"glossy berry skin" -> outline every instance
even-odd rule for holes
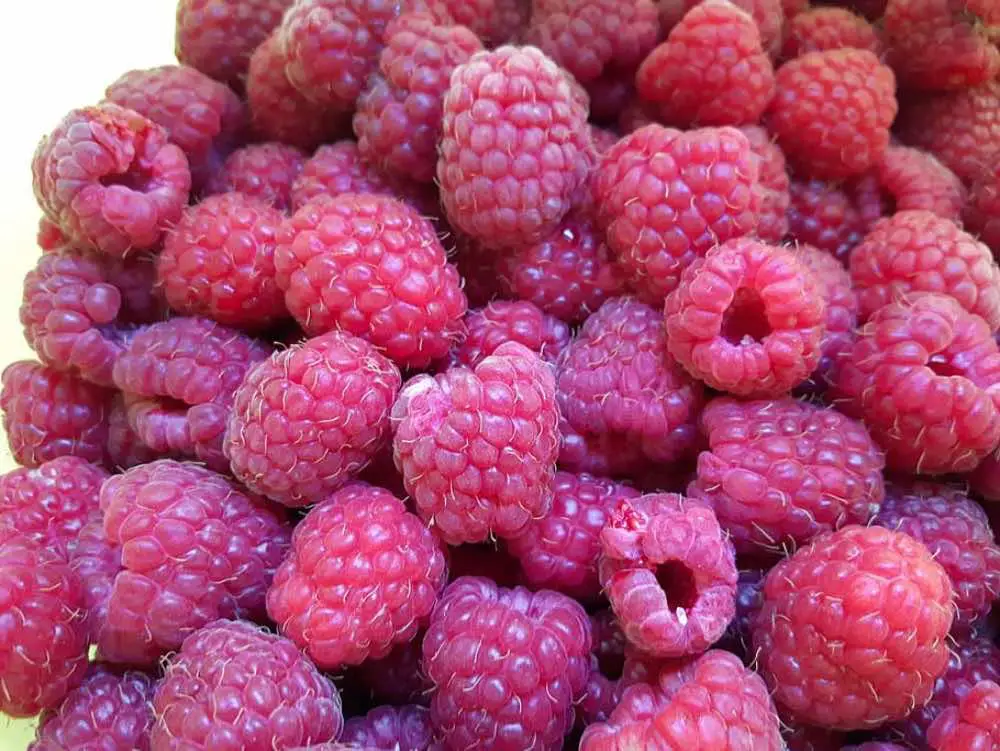
[[[573,723],[573,702],[581,697],[587,678],[591,640],[590,625],[583,607],[566,596],[547,590],[533,593],[523,588],[505,589],[486,578],[463,577],[448,585],[435,608],[423,646],[423,668],[435,685],[430,710],[437,736],[447,751],[490,749],[497,751],[558,751]]]
[[[152,702],[155,720],[150,737],[150,751],[189,751],[230,750],[261,751],[327,742],[337,737],[343,726],[340,698],[334,685],[288,640],[241,621],[216,621],[186,638],[178,653],[169,660]]]
[[[764,584],[764,604],[753,625],[753,645],[760,669],[787,717],[825,727],[847,730],[878,726],[888,720],[898,720],[930,698],[936,678],[944,672],[948,658],[947,634],[952,622],[952,589],[946,573],[923,544],[904,534],[877,527],[850,526],[818,537],[770,570]]]
[[[915,210],[925,210],[945,219],[959,221],[963,206],[967,200],[967,192],[956,175],[929,152],[907,146],[889,145],[877,169],[877,178],[884,197],[890,201],[896,212]]]
[[[857,181],[840,183],[817,180],[791,179],[789,187],[790,200],[787,213],[789,239],[813,246],[834,256],[843,264],[847,264],[850,251],[863,240],[874,222],[881,217],[883,208],[880,191],[860,190]]]
[[[434,741],[434,731],[430,721],[429,712],[425,707],[406,705],[401,707],[387,706],[376,707],[363,716],[352,718],[346,722],[340,740],[347,744],[352,744],[375,751],[433,751],[440,748]]]
[[[793,58],[809,52],[848,48],[866,49],[877,55],[881,53],[881,42],[877,31],[866,19],[846,8],[834,7],[814,7],[796,15],[787,22],[786,34],[782,47],[782,57]]]
[[[291,207],[291,197],[292,185],[301,172],[308,158],[304,152],[296,147],[277,142],[265,142],[245,146],[232,152],[213,175],[206,188],[206,195],[237,192],[270,205],[281,211],[288,211]]]
[[[1000,685],[993,681],[981,681],[961,701],[958,706],[947,709],[934,723],[928,733],[928,740],[931,748],[935,751],[975,751],[981,748],[995,748],[1000,741]]]
[[[529,348],[547,362],[555,362],[562,350],[569,344],[571,333],[569,326],[563,322],[545,314],[529,302],[495,301],[480,309],[469,311],[465,318],[466,335],[463,341],[453,349],[449,356],[449,363],[473,367],[507,341],[515,341]]]

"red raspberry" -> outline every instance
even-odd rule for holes
[[[824,329],[825,303],[819,283],[791,250],[770,246],[751,239],[735,239],[711,250],[704,259],[698,259],[684,271],[677,290],[668,297],[665,310],[667,342],[672,356],[694,376],[714,388],[741,396],[771,396],[783,394],[807,379],[819,362]]]
[[[790,183],[790,202],[787,214],[790,238],[802,243],[811,245],[833,255],[846,265],[850,251],[865,237],[875,220],[881,217],[883,209],[880,192],[867,191],[865,181],[851,181],[847,183],[834,183],[817,180],[803,180],[793,179]]]
[[[104,532],[102,514],[96,513],[90,517],[68,546],[70,567],[79,578],[83,594],[83,599],[87,612],[92,642],[100,642],[102,634],[109,633],[107,627],[107,609],[115,578],[122,569],[122,552],[120,546],[111,543]]]
[[[439,23],[452,23],[470,28],[487,46],[498,46],[509,42],[518,36],[521,29],[526,23],[531,8],[529,0],[421,0],[410,2],[414,10],[431,12],[438,19]]]
[[[386,706],[376,707],[363,716],[352,718],[346,722],[340,740],[347,744],[353,744],[374,751],[432,751],[441,748],[434,741],[434,733],[427,708],[418,706],[408,705],[399,707]]]
[[[76,456],[90,462],[99,463],[104,460],[108,431],[107,423],[111,391],[86,382],[71,373],[61,372],[32,361],[24,360],[7,365],[2,374],[2,389],[0,393],[0,408],[3,412],[3,424],[14,460],[23,466],[34,467],[61,456]]]
[[[1000,173],[995,172],[990,175],[986,175],[972,184],[962,215],[966,229],[975,234],[984,243],[990,247],[995,257],[1000,255]]]
[[[671,31],[666,41],[650,53],[642,63],[636,75],[636,88],[641,99],[654,106],[662,121],[682,127],[697,125],[738,125],[758,122],[775,92],[774,68],[762,46],[759,30],[750,15],[726,0],[706,0],[691,9]]]
[[[135,112],[107,102],[101,105],[71,111],[52,132],[39,143],[32,164],[35,197],[46,215],[57,224],[69,241],[80,247],[99,250],[114,256],[124,256],[134,251],[155,248],[164,232],[178,217],[189,196],[191,174],[183,150],[168,141],[166,130]]]
[[[335,687],[289,640],[263,631],[245,622],[217,621],[185,638],[180,650],[167,665],[153,701],[155,720],[150,737],[151,748],[160,751],[213,751],[217,749],[279,749],[324,742],[337,738],[343,726],[340,698]]]
[[[533,593],[523,588],[503,589],[487,578],[463,577],[448,586],[435,607],[423,647],[423,667],[435,685],[431,706],[431,720],[446,751],[489,747],[495,751],[558,751],[573,724],[574,702],[581,698],[587,680],[591,638],[589,619],[580,605],[564,595],[546,590]]]
[[[639,497],[639,492],[630,487],[588,474],[557,472],[551,485],[553,496],[551,509],[546,515],[531,522],[524,533],[508,541],[507,548],[519,561],[528,584],[535,589],[545,588],[560,591],[581,601],[596,601],[601,593],[601,585],[598,579],[597,560],[600,550],[600,533],[619,500]]]
[[[751,15],[758,28],[763,47],[773,58],[779,50],[783,34],[784,17],[790,17],[795,14],[782,6],[795,2],[801,3],[804,10],[807,0],[737,0],[732,4]],[[662,28],[664,32],[668,32],[681,21],[684,15],[703,1],[701,0],[659,0],[659,9]]]
[[[490,248],[514,248],[540,240],[557,228],[584,182],[589,138],[586,109],[573,93],[572,80],[537,48],[505,46],[493,51],[480,53],[454,71],[445,99],[437,175],[443,205],[451,225]]]
[[[928,733],[928,740],[933,751],[976,751],[980,749],[995,748],[1000,744],[1000,685],[993,681],[981,681],[963,698],[958,706],[947,709],[934,723]]]
[[[252,369],[237,389],[224,447],[234,475],[251,489],[287,506],[303,506],[319,501],[363,469],[387,441],[389,434],[389,412],[402,382],[397,368],[364,341],[337,330],[273,354],[270,359]]]
[[[758,223],[761,198],[758,189],[758,162],[745,135],[732,128],[707,128],[683,132],[649,124],[622,139],[604,155],[592,182],[598,222],[607,233],[607,243],[642,301],[658,306],[675,287],[684,268],[712,247],[731,238],[752,234]]]
[[[163,251],[157,258],[157,279],[171,308],[182,315],[205,316],[225,325],[253,330],[263,328],[287,316],[283,294],[275,280],[274,254],[278,228],[284,218],[277,209],[239,193],[227,193],[208,197],[198,204],[187,208],[165,241]]]
[[[407,14],[389,29],[385,48],[379,59],[378,72],[372,75],[365,90],[359,98],[353,124],[360,154],[367,162],[388,174],[423,183],[433,182],[437,160],[437,146],[441,136],[443,101],[453,70],[483,48],[479,38],[464,26],[439,25],[429,14]]]
[[[929,153],[914,148],[890,145],[877,168],[877,177],[883,193],[895,211],[926,210],[946,219],[958,220],[966,200],[965,188],[955,174]]]
[[[36,237],[38,246],[43,253],[52,251],[61,250],[70,244],[58,225],[44,215],[39,219],[39,225]]]
[[[976,468],[964,478],[969,484],[972,491],[980,498],[991,503],[986,504],[988,511],[1000,500],[1000,457],[994,452],[985,457]],[[1000,524],[994,521],[993,526],[1000,528]],[[1000,515],[995,518],[1000,519]]]
[[[562,418],[563,443],[559,463],[570,469],[613,475],[632,474],[646,466],[669,464],[687,455],[697,440],[696,418],[703,401],[701,386],[688,376],[667,352],[667,342],[660,312],[628,297],[609,300],[591,315],[560,358],[557,371],[557,397]]]
[[[1000,442],[1000,393],[993,387],[1000,379],[1000,353],[985,321],[966,312],[953,298],[934,294],[922,294],[880,309],[861,331],[852,352],[842,360],[837,386],[838,408],[865,421],[873,437],[886,452],[889,468],[923,474],[971,471]]]
[[[516,341],[534,352],[547,362],[554,362],[571,340],[570,327],[560,320],[546,315],[530,302],[516,302],[498,301],[490,303],[483,308],[469,311],[465,318],[466,338],[451,351],[449,358],[449,366],[460,365],[473,368],[494,352],[497,347],[508,341]]]
[[[207,194],[238,192],[271,205],[281,211],[290,210],[292,203],[292,185],[302,171],[308,157],[305,153],[296,147],[276,142],[255,143],[236,150],[229,155],[208,183]]]
[[[149,731],[153,720],[151,703],[155,687],[154,678],[144,673],[132,671],[119,673],[102,664],[93,664],[81,684],[70,692],[58,707],[45,712],[40,719],[35,740],[29,747],[29,751],[64,751],[68,749],[100,749],[104,751],[149,751]]]
[[[876,527],[850,526],[817,538],[771,570],[764,583],[764,606],[754,622],[753,642],[761,672],[790,717],[823,727],[846,730],[873,727],[902,718],[929,699],[936,678],[944,672],[948,658],[947,636],[952,620],[952,591],[947,574],[923,545],[907,535]]]
[[[176,58],[183,64],[191,66],[239,91],[243,89],[252,53],[280,23],[283,13],[294,0],[179,0],[177,7],[175,47]]]
[[[168,454],[155,451],[144,444],[128,422],[128,406],[123,395],[119,393],[113,397],[108,408],[107,423],[106,465],[113,470],[122,470],[152,461],[158,458],[167,458]]]
[[[494,534],[509,538],[522,532],[532,520],[547,512],[551,503],[551,485],[558,449],[558,414],[552,370],[539,357],[518,342],[506,342],[472,369],[454,366],[438,376],[420,375],[410,380],[400,393],[392,412],[394,459],[420,515],[434,526],[446,543],[481,542]]]
[[[772,140],[770,134],[761,126],[752,125],[740,127],[741,132],[748,138],[752,150],[759,160],[759,180],[757,188],[761,195],[760,201],[759,220],[755,235],[764,241],[776,244],[780,243],[788,232],[789,226],[787,217],[790,201],[790,181],[786,168],[786,162],[783,152]]]
[[[285,520],[257,497],[247,494],[226,478],[196,464],[162,460],[133,468],[108,479],[101,488],[100,501],[108,541],[121,546],[123,570],[116,576],[108,605],[106,638],[118,640],[116,654],[104,656],[139,665],[180,646],[185,637],[219,617],[262,617],[266,590],[289,545],[290,529]],[[102,633],[101,649],[107,646]]]
[[[881,54],[881,41],[875,29],[867,20],[845,8],[833,7],[820,7],[806,10],[797,14],[788,21],[781,54],[785,58],[793,58],[810,52],[849,48],[854,48],[867,50],[877,55]]]
[[[368,659],[354,670],[354,675],[375,700],[395,705],[410,704],[428,705],[430,700],[431,685],[420,669],[423,633],[419,633],[413,640],[395,646],[386,657],[379,659]]]
[[[777,92],[770,106],[768,124],[787,157],[811,177],[824,178],[846,178],[858,175],[877,164],[882,157],[889,142],[889,130],[898,110],[893,72],[868,50],[838,49],[804,54],[782,65],[776,73]]]
[[[43,710],[54,708],[83,679],[88,663],[88,629],[81,584],[60,554],[44,546],[24,540],[12,540],[0,545],[0,589],[3,593],[4,636],[0,651],[0,712],[13,717],[31,717]]]
[[[585,731],[580,744],[580,751],[624,751],[635,748],[675,751],[698,748],[732,751],[751,748],[755,751],[779,751],[784,748],[779,729],[779,721],[763,681],[753,672],[745,668],[734,655],[714,649],[689,662],[665,667],[650,677],[649,683],[639,683],[628,688],[607,722],[592,725]]]

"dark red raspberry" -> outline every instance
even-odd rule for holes
[[[283,219],[281,211],[238,192],[208,197],[198,204],[187,208],[166,239],[163,250],[157,258],[157,279],[171,308],[182,315],[205,316],[225,325],[252,330],[262,329],[287,316],[283,293],[275,281],[274,253],[278,228]]]
[[[696,418],[703,402],[702,387],[682,370],[668,353],[661,313],[631,297],[611,299],[587,319],[576,337],[564,351],[557,366],[557,397],[562,418],[563,444],[560,453],[560,465],[570,469],[613,475],[632,474],[647,466],[669,464],[687,456],[697,440]]]
[[[417,637],[408,642],[396,645],[387,656],[381,659],[368,659],[355,669],[354,675],[375,700],[395,705],[416,704],[425,705],[429,704],[432,686],[421,670],[421,657],[423,634],[419,633]]]
[[[251,489],[287,506],[302,506],[317,502],[362,470],[389,439],[389,413],[402,381],[396,367],[364,341],[337,330],[273,354],[270,359],[252,369],[236,392],[224,446],[233,474]]]
[[[102,633],[107,633],[107,609],[115,578],[122,568],[122,552],[120,546],[110,542],[104,532],[102,515],[97,513],[77,532],[68,547],[70,567],[78,577],[82,588],[84,604],[88,615],[88,623],[92,641],[99,642]]]
[[[681,127],[697,125],[738,125],[758,122],[775,92],[775,78],[772,64],[763,47],[757,25],[750,15],[726,0],[706,0],[690,10],[670,32],[667,40],[650,53],[643,62],[636,75],[636,87],[640,98],[652,106],[664,122]]]
[[[179,216],[188,199],[191,183],[191,173],[183,151],[169,141],[165,130],[136,112],[108,103],[71,111],[52,132],[39,143],[32,164],[35,197],[44,212],[74,244],[81,248],[96,249],[115,256],[124,256],[134,251],[155,248],[164,232]]]
[[[804,8],[808,0],[737,0],[732,4],[751,15],[758,28],[762,43],[765,48],[773,58],[780,48],[783,32],[784,19],[795,14],[781,6],[798,1]],[[681,21],[684,15],[699,4],[703,0],[658,0],[661,23],[664,32],[668,32]]]
[[[0,543],[0,589],[3,593],[4,636],[0,649],[0,712],[13,717],[31,717],[43,710],[55,708],[66,695],[82,681],[88,664],[88,625],[80,581],[70,569],[62,555],[46,546],[21,539]]]
[[[528,19],[531,3],[526,0],[411,0],[410,5],[416,10],[431,12],[442,23],[452,23],[464,26],[470,29],[488,46],[497,46],[511,41],[516,38]]]
[[[560,320],[547,315],[529,302],[495,301],[482,308],[469,311],[465,317],[466,338],[450,352],[449,365],[462,365],[473,368],[486,357],[492,354],[498,346],[508,341],[516,341],[534,352],[547,362],[555,362],[558,356],[569,343],[571,336],[570,327]]]
[[[808,244],[833,255],[846,265],[850,251],[865,237],[872,225],[884,212],[880,192],[867,190],[867,185],[854,181],[835,183],[818,180],[804,180],[792,179],[790,183],[790,202],[787,214],[790,238],[800,243]]]
[[[586,176],[589,139],[586,108],[575,96],[571,79],[537,48],[506,46],[493,51],[480,53],[454,71],[444,100],[442,132],[437,170],[442,203],[452,226],[491,248],[514,248],[539,241],[556,229],[570,207]]]
[[[784,394],[810,376],[820,360],[826,306],[821,289],[811,270],[799,261],[793,251],[748,239],[736,239],[710,250],[705,258],[697,260],[683,272],[678,288],[668,297],[665,310],[668,347],[673,357],[694,376],[714,388],[741,396],[771,396]]]
[[[32,361],[22,360],[9,365],[3,370],[0,394],[0,408],[3,412],[3,423],[11,452],[16,462],[26,467],[34,467],[61,456],[75,456],[94,463],[104,462],[107,439],[111,391],[84,381],[73,374],[53,369]]]
[[[888,199],[894,211],[925,210],[947,219],[959,220],[966,198],[966,191],[958,177],[927,151],[890,144],[877,168],[877,176],[884,198]]]
[[[560,591],[581,601],[595,602],[601,594],[601,585],[598,578],[597,559],[600,552],[600,533],[619,500],[635,498],[641,495],[635,489],[606,479],[584,474],[557,472],[552,483],[552,506],[546,515],[532,521],[523,533],[507,542],[507,548],[519,561],[527,583],[534,589],[546,588]]]
[[[1000,442],[1000,395],[993,386],[1000,380],[1000,352],[985,321],[966,312],[953,298],[927,293],[881,308],[859,332],[859,338],[852,351],[842,358],[836,392],[838,408],[865,421],[874,439],[885,449],[889,468],[921,474],[935,474],[970,471]]]
[[[356,482],[337,491],[313,508],[296,528],[290,554],[277,571],[267,597],[268,612],[282,633],[303,649],[323,669],[332,670],[387,656],[394,645],[413,640],[420,628],[426,625],[437,596],[447,579],[446,561],[439,542],[414,514],[407,511],[405,504],[386,490]]]
[[[262,617],[266,590],[289,545],[290,529],[283,517],[221,475],[194,464],[163,460],[133,468],[107,479],[101,490],[100,501],[108,541],[122,547],[123,570],[116,576],[108,604],[107,625],[98,642],[106,658],[140,664],[180,646],[185,637],[219,617]],[[112,655],[105,649],[113,641],[117,651]]]
[[[428,710],[420,706],[407,705],[399,707],[386,706],[376,707],[363,716],[352,718],[346,722],[340,738],[342,742],[377,751],[435,751],[442,748],[434,742],[434,732]]]
[[[34,742],[28,747],[28,751],[66,751],[70,749],[100,749],[104,751],[149,751],[149,731],[153,720],[151,704],[155,687],[155,679],[144,673],[132,671],[119,673],[100,663],[92,665],[82,683],[70,692],[58,707],[45,712],[40,718]]]
[[[106,464],[111,470],[122,470],[160,458],[168,458],[169,454],[165,452],[158,452],[144,444],[128,422],[128,406],[123,395],[119,393],[113,397],[108,408],[107,423]]]
[[[781,54],[785,58],[793,58],[810,52],[849,48],[854,48],[867,50],[877,55],[881,54],[881,41],[875,28],[864,18],[845,8],[835,7],[819,7],[809,9],[796,15],[788,21]]]
[[[740,127],[741,132],[748,138],[752,150],[759,159],[759,181],[756,189],[761,193],[758,225],[756,229],[756,236],[767,242],[776,244],[780,243],[788,232],[789,226],[787,217],[790,201],[790,179],[786,169],[786,162],[783,152],[772,140],[766,129],[760,126],[752,125]]]
[[[965,477],[969,484],[972,491],[979,497],[992,503],[987,504],[987,510],[996,505],[996,502],[1000,501],[1000,457],[994,452],[985,457],[973,471]],[[1000,530],[1000,524],[995,520],[1000,520],[1000,515],[996,515],[992,525]]]
[[[753,233],[759,219],[761,196],[757,189],[759,164],[746,136],[733,128],[707,128],[683,132],[649,124],[622,139],[603,156],[592,183],[598,223],[607,233],[607,243],[642,301],[658,306],[675,287],[684,268],[712,247],[727,240]]]
[[[593,654],[598,658],[598,666],[602,673],[612,678],[617,678],[622,676],[625,666],[627,641],[611,609],[605,608],[598,611],[590,616],[593,639]]]
[[[238,192],[271,205],[282,211],[290,210],[292,203],[292,187],[309,157],[299,148],[277,142],[256,143],[236,150],[229,155],[207,185],[207,194]]]
[[[843,744],[846,740],[846,734],[831,730],[811,727],[806,725],[788,725],[787,721],[783,721],[782,734],[787,747],[787,751],[843,751]]]
[[[936,678],[944,672],[948,658],[947,634],[952,622],[952,589],[945,571],[922,544],[907,535],[876,527],[850,526],[816,538],[770,571],[765,579],[763,608],[754,622],[753,644],[759,667],[775,694],[775,701],[794,719],[829,728],[849,730],[877,726],[903,717],[930,698]]]
[[[431,721],[445,749],[491,748],[495,751],[557,751],[573,725],[574,703],[582,697],[588,675],[591,644],[590,624],[583,607],[564,595],[546,590],[533,593],[523,588],[503,589],[486,578],[464,577],[448,585],[436,606],[423,645],[423,667],[435,686],[431,706]]]
[[[907,748],[898,744],[880,741],[870,741],[856,745],[843,746],[841,751],[907,751]]]
[[[70,243],[58,225],[44,215],[39,220],[39,225],[36,237],[38,246],[44,253],[63,249]]]
[[[547,513],[552,499],[551,483],[558,451],[558,409],[555,398],[555,384],[551,368],[520,343],[507,341],[472,369],[454,366],[438,376],[420,375],[410,380],[400,393],[392,412],[394,459],[418,511],[450,545],[483,541],[492,536],[511,537],[523,532],[532,519]]]
[[[489,541],[479,544],[464,544],[448,548],[450,581],[454,581],[463,576],[484,577],[490,579],[499,586],[511,588],[523,584],[523,577],[517,560],[508,552],[506,544],[500,541]]]
[[[777,91],[769,109],[768,124],[789,160],[804,170],[810,177],[835,179],[856,176],[878,164],[889,142],[889,130],[898,110],[893,72],[870,51],[857,49],[838,49],[807,53],[782,65],[776,73]]]
[[[752,624],[763,603],[763,584],[767,571],[756,568],[739,570],[735,598],[735,616],[728,626],[725,634],[714,647],[728,650],[740,657],[747,663],[752,663],[754,656],[751,645],[752,637]],[[839,751],[839,746],[833,751]]]
[[[626,689],[607,722],[592,725],[585,731],[580,744],[580,751],[624,751],[631,748],[655,749],[683,749],[708,748],[727,751],[752,748],[756,751],[780,751],[785,748],[779,732],[779,721],[764,682],[754,673],[743,666],[737,657],[720,650],[713,650],[689,662],[664,667],[647,682],[638,683]]]
[[[995,749],[1000,743],[1000,685],[993,681],[980,681],[961,701],[958,706],[947,709],[935,722],[928,733],[928,740],[931,748],[935,751],[977,751],[981,749]]]
[[[986,176],[972,184],[962,215],[967,230],[977,235],[980,240],[990,247],[995,257],[1000,255],[1000,171]]]
[[[443,99],[455,68],[483,49],[479,37],[463,26],[439,25],[430,14],[407,14],[388,28],[386,44],[379,59],[378,72],[372,75],[365,90],[360,96],[353,120],[353,129],[358,141],[358,148],[365,161],[386,173],[408,180],[429,184],[434,179],[437,160],[437,146],[441,136]]]
[[[153,701],[155,720],[150,736],[151,748],[160,751],[212,751],[226,748],[255,749],[279,749],[330,741],[338,736],[343,726],[340,698],[335,687],[289,640],[263,631],[245,622],[217,621],[185,638],[179,652],[170,659]]]

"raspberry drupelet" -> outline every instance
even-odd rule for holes
[[[206,193],[210,195],[223,193],[238,192],[268,204],[281,211],[288,211],[292,204],[292,187],[302,170],[308,158],[301,149],[278,142],[266,142],[245,146],[232,152],[213,175],[206,188]]]
[[[1000,684],[993,681],[981,681],[963,698],[957,706],[945,710],[933,724],[928,733],[928,741],[932,751],[975,751],[979,749],[996,748],[1000,741]]]
[[[931,697],[935,680],[944,672],[948,659],[948,632],[952,622],[952,590],[947,574],[924,545],[905,534],[877,527],[850,526],[818,537],[769,571],[764,584],[764,604],[753,625],[753,644],[760,671],[774,692],[775,700],[789,718],[828,728],[847,730],[877,727],[887,721],[900,720]]]
[[[87,611],[89,632],[94,643],[98,642],[102,633],[106,633],[108,603],[116,576],[122,569],[122,554],[121,547],[109,541],[104,531],[102,514],[97,513],[80,529],[68,546],[70,567],[78,577],[82,588],[84,605]]]
[[[910,147],[890,144],[876,169],[877,177],[883,199],[890,204],[890,211],[926,210],[942,218],[958,221],[967,198],[966,190],[957,176],[931,153]]]
[[[400,707],[388,706],[376,707],[363,716],[352,718],[346,722],[340,740],[347,744],[352,744],[373,751],[434,751],[441,747],[435,743],[433,729],[427,708],[411,705],[405,705]]]
[[[816,180],[791,179],[789,187],[789,204],[787,212],[789,239],[813,246],[834,256],[843,264],[847,264],[850,252],[867,234],[874,222],[881,217],[884,209],[880,191],[867,190],[868,185],[857,181],[838,183]]]
[[[848,48],[866,49],[877,55],[881,53],[881,40],[874,26],[861,16],[846,8],[832,7],[815,7],[796,15],[787,22],[785,38],[782,47],[782,57],[789,59],[809,52]]]
[[[759,221],[756,230],[756,236],[766,242],[777,244],[781,242],[788,232],[789,227],[787,215],[790,203],[790,183],[784,155],[765,128],[755,125],[740,127],[741,132],[748,138],[752,150],[759,158],[759,177],[757,189],[760,193]]]
[[[561,320],[545,314],[530,302],[495,301],[482,308],[469,311],[464,319],[466,331],[465,339],[449,353],[449,365],[463,365],[471,368],[493,353],[498,346],[508,341],[515,341],[530,349],[547,362],[555,362],[559,355],[572,339],[569,326]]]

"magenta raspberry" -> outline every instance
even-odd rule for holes
[[[569,326],[560,320],[547,315],[529,302],[495,301],[480,309],[469,311],[465,318],[466,334],[464,340],[453,349],[449,357],[449,363],[474,367],[483,359],[493,353],[498,346],[508,341],[518,342],[536,353],[546,362],[555,362],[561,352],[570,343],[571,335]]]
[[[251,144],[232,152],[213,175],[205,189],[208,195],[224,193],[238,192],[268,204],[281,211],[290,210],[292,202],[292,187],[307,161],[307,155],[297,147],[275,142],[267,142],[256,144]]]
[[[880,191],[869,191],[857,181],[841,183],[813,180],[791,179],[789,187],[789,204],[787,212],[789,239],[813,246],[832,255],[846,265],[851,250],[862,241],[874,222],[882,216],[884,208]]]
[[[363,716],[352,718],[346,722],[340,740],[373,751],[434,751],[439,748],[434,739],[434,732],[427,708],[411,705],[405,705],[400,707],[388,706],[376,707]]]

